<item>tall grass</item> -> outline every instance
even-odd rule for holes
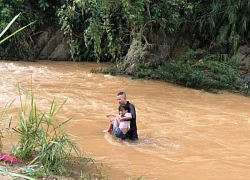
[[[92,158],[82,157],[80,151],[75,143],[70,139],[70,135],[65,131],[65,127],[70,121],[70,119],[65,120],[57,119],[59,113],[66,102],[67,99],[60,103],[58,103],[54,97],[47,113],[39,110],[35,100],[35,96],[33,90],[25,91],[19,84],[17,85],[20,102],[20,109],[18,113],[18,119],[19,121],[17,126],[13,128],[18,136],[18,142],[14,145],[13,154],[19,158],[22,166],[27,166],[23,168],[20,167],[18,171],[15,168],[13,173],[0,167],[0,174],[1,174],[17,178],[21,178],[33,180],[33,178],[42,178],[51,175],[61,175],[68,176],[84,180],[111,180],[112,178],[102,173],[98,166]],[[7,110],[13,102],[5,107]],[[6,110],[2,113],[5,114]],[[102,163],[101,168],[104,166]]]
[[[6,37],[4,39],[0,40],[0,44],[1,44],[10,38],[15,35],[19,32],[23,30],[29,26],[35,23],[37,21],[34,21],[23,27],[22,27]],[[0,39],[4,34],[16,20],[20,15],[22,13],[20,13],[14,17],[8,24],[0,33]],[[0,152],[2,152],[2,139],[3,137],[2,132],[0,129]],[[4,119],[3,118],[3,116],[6,112],[7,106],[5,107],[4,112],[3,110],[0,116],[0,120]],[[11,102],[10,106],[12,104]]]
[[[37,21],[34,21],[22,27],[6,37],[4,39],[0,40],[0,44],[1,44],[10,38],[26,28],[31,25],[35,23]],[[0,39],[3,35],[10,27],[16,20],[20,15],[20,13],[14,17],[5,28],[0,34]]]
[[[38,110],[34,94],[31,89],[30,94],[26,92],[18,85],[18,90],[20,99],[21,107],[19,114],[20,121],[18,126],[14,129],[17,133],[19,137],[19,140],[15,148],[15,155],[20,158],[31,159],[30,164],[35,165],[42,165],[45,171],[47,172],[51,171],[62,172],[64,171],[65,164],[71,159],[73,155],[79,155],[80,152],[76,144],[70,139],[69,134],[66,133],[64,129],[65,124],[69,122],[69,120],[60,121],[56,119],[56,115],[62,108],[66,101],[66,99],[62,104],[58,104],[54,98],[51,104],[49,112],[42,112]],[[29,98],[30,103],[26,103],[28,98]],[[25,100],[24,97],[29,97]]]
[[[110,180],[109,176],[103,174],[92,158],[82,157],[79,149],[75,143],[70,139],[70,135],[64,129],[70,121],[70,119],[65,120],[57,119],[58,115],[61,111],[67,100],[61,101],[58,103],[54,97],[48,111],[44,112],[39,110],[35,100],[35,96],[33,90],[28,91],[24,90],[18,83],[17,87],[19,95],[20,105],[20,109],[18,113],[18,124],[13,128],[18,137],[17,142],[13,144],[13,148],[12,153],[20,159],[21,167],[17,169],[9,169],[15,172],[10,172],[0,167],[0,174],[14,177],[27,179],[40,178],[51,175],[60,175],[73,177],[77,177],[82,180],[90,180],[94,179],[103,180]],[[0,115],[1,120],[6,119],[7,111],[13,103],[13,101],[9,104],[7,104],[4,110]],[[9,127],[13,125],[14,118],[9,118]]]

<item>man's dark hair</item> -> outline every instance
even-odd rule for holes
[[[126,99],[126,93],[124,92],[120,92],[116,95],[118,96],[121,95],[125,97]]]

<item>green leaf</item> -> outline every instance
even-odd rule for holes
[[[14,17],[11,21],[1,33],[0,36],[1,39],[1,37],[9,28],[18,17],[19,17],[20,13]]]
[[[23,30],[29,26],[35,23],[37,21],[34,21],[25,26],[19,29],[13,33],[2,40],[1,39],[0,44],[4,42],[5,41],[19,32]],[[8,27],[8,26],[7,25],[7,27]],[[5,27],[5,29],[6,29],[6,28]],[[1,36],[0,35],[0,37],[1,37]]]

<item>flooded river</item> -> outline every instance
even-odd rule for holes
[[[66,128],[68,132],[74,135],[74,139],[85,154],[110,167],[107,173],[115,180],[124,180],[128,178],[138,178],[142,176],[147,180],[250,180],[250,98],[228,93],[214,94],[198,90],[190,89],[162,82],[145,80],[134,80],[124,77],[117,77],[101,74],[94,74],[89,71],[92,69],[105,67],[105,64],[43,61],[35,62],[22,62],[0,61],[1,84],[0,89],[0,106],[2,110],[7,103],[16,99],[9,110],[9,114],[17,114],[19,106],[18,101],[18,92],[15,85],[19,83],[28,90],[32,86],[36,102],[39,109],[48,109],[54,97],[60,100],[68,99],[59,114],[62,119],[72,119]],[[139,138],[138,143],[123,142],[118,140],[110,134],[101,132],[108,127],[109,120],[105,115],[109,113],[117,113],[118,104],[116,100],[116,94],[120,91],[127,92],[127,99],[135,105],[137,113],[137,122]],[[8,141],[3,145],[8,147]]]

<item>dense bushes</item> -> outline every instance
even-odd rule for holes
[[[114,1],[109,0],[107,1],[72,1],[66,0],[66,2],[58,12],[58,15],[63,31],[69,35],[71,39],[70,42],[72,59],[79,61],[82,59],[95,59],[103,61],[109,61],[120,60],[126,53],[133,38],[135,38],[146,43],[149,35],[152,31],[156,31],[160,29],[166,33],[172,34],[178,30],[183,18],[182,15],[184,15],[191,11],[192,5],[184,1],[172,2],[174,1],[149,1],[145,0],[129,1],[128,0]]]
[[[158,66],[153,68],[149,68],[146,64],[140,64],[136,72],[131,76],[134,78],[140,78],[153,79],[165,81],[176,84],[182,85],[188,87],[199,89],[203,89],[209,91],[214,91],[226,89],[229,90],[238,90],[241,88],[242,82],[238,77],[239,73],[237,63],[225,57],[218,55],[211,55],[204,58],[205,59],[196,60],[197,57],[200,57],[202,52],[198,52],[190,51],[184,57],[177,60],[169,61],[165,62]],[[114,64],[107,69],[102,72],[106,73],[113,74],[111,75],[123,74]]]
[[[229,63],[223,63],[216,61],[210,60],[212,61],[201,61],[195,64],[192,64],[186,61],[172,61],[160,66],[156,69],[151,72],[152,73],[151,78],[158,78],[163,80],[193,88],[209,90],[224,89],[233,89],[238,88],[237,83],[237,78],[238,74],[237,70],[232,68]]]

